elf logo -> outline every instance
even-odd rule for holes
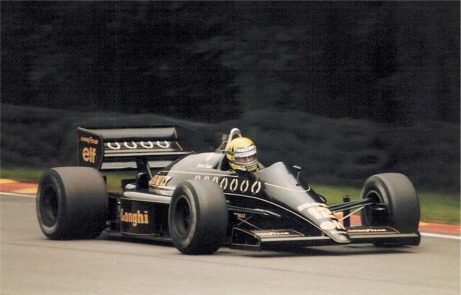
[[[82,157],[83,161],[93,163],[97,162],[96,161],[96,154],[97,156],[96,148],[86,147],[82,149]]]

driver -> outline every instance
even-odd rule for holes
[[[253,172],[259,170],[258,163],[256,155],[257,154],[256,147],[253,142],[249,139],[244,137],[237,137],[231,141],[228,148],[226,152],[226,156],[229,162],[231,169],[237,172],[241,171],[242,172]]]

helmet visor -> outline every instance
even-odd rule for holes
[[[257,154],[256,149],[257,148],[253,145],[248,148],[242,149],[240,150],[236,149],[234,153],[234,163],[244,166],[249,166],[253,164],[257,161],[256,154]]]
[[[244,165],[247,164],[253,164],[256,160],[256,155],[249,155],[251,156],[238,157],[236,156],[234,161],[235,163]]]

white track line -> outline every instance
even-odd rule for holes
[[[423,232],[422,234],[421,232],[421,236],[431,237],[440,238],[448,239],[461,240],[461,237],[459,236],[451,235],[437,234],[431,233],[427,233]]]
[[[422,232],[421,235],[421,236],[438,238],[448,239],[461,240],[461,237],[459,236],[452,235],[438,234]],[[26,198],[36,198],[36,196],[35,195],[31,195],[16,193],[4,192],[0,192],[0,197],[4,195],[5,196],[23,197]]]
[[[31,195],[18,193],[4,192],[0,192],[0,196],[4,196],[2,195],[9,196],[21,197],[28,198],[36,198],[36,196],[35,195]]]

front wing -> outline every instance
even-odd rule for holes
[[[233,228],[230,247],[237,249],[258,250],[280,248],[290,248],[311,246],[344,245],[343,243],[337,243],[327,236],[306,236],[299,232],[290,229],[262,230],[245,230],[238,228]],[[350,243],[355,244],[371,243],[377,245],[409,245],[416,246],[420,244],[421,237],[419,232],[411,233],[401,233],[390,227],[354,227],[346,229],[350,239]]]

